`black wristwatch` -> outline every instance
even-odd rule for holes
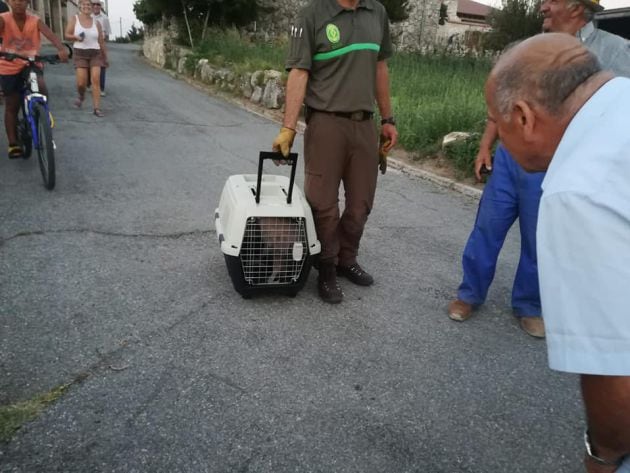
[[[390,124],[395,126],[396,124],[394,117],[392,116],[393,117],[382,118],[381,121],[381,125]]]
[[[615,460],[604,459],[598,456],[592,446],[590,436],[588,429],[584,432],[584,438],[586,453],[589,458],[596,463],[601,465],[614,466],[620,467],[625,459],[625,455]]]

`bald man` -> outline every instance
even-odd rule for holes
[[[462,257],[463,277],[457,293],[457,299],[449,304],[448,313],[452,320],[463,321],[470,317],[474,308],[484,303],[493,278],[498,256],[509,229],[518,217],[521,240],[521,253],[513,285],[511,302],[513,313],[518,319],[520,327],[528,334],[537,337],[543,337],[545,332],[542,319],[537,271],[536,238],[536,226],[543,173],[526,173],[516,163],[503,146],[499,145],[494,157],[494,167],[491,160],[491,149],[497,137],[496,128],[492,122],[488,122],[475,164],[475,173],[480,180],[481,168],[493,168],[493,173],[484,189],[475,223]],[[576,37],[596,55],[604,69],[612,70],[618,75],[630,77],[630,42],[620,37],[595,28],[592,22],[593,14],[603,9],[599,4],[599,0],[543,0],[540,9],[543,19],[543,29],[547,32],[562,32]]]
[[[547,171],[544,181],[537,232],[538,260],[542,306],[546,326],[549,364],[552,369],[580,374],[588,427],[585,436],[585,466],[589,473],[630,472],[630,307],[626,301],[630,282],[630,136],[627,113],[630,108],[630,79],[617,77],[612,72],[603,72],[596,57],[575,38],[560,33],[536,36],[516,46],[501,57],[491,73],[486,86],[489,120],[496,125],[500,139],[519,165],[529,172]]]

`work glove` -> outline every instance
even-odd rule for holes
[[[380,144],[379,149],[379,167],[381,174],[385,174],[387,170],[387,150],[390,146],[391,140],[381,136]]]
[[[272,145],[273,151],[279,151],[284,157],[288,157],[291,150],[296,133],[296,131],[290,128],[282,127],[279,132]]]

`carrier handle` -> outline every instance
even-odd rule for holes
[[[259,157],[256,194],[255,198],[257,205],[260,201],[261,188],[263,165],[263,160],[270,159],[276,161],[289,161],[291,166],[291,171],[289,188],[287,198],[287,204],[291,204],[292,200],[292,194],[294,185],[297,163],[298,153],[290,153],[288,157],[286,157],[280,152],[273,152],[261,151]]]

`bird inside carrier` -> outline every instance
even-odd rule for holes
[[[258,286],[265,285],[292,284],[297,282],[300,277],[308,252],[308,244],[304,217],[249,217],[247,221],[241,247],[240,255],[244,278],[250,285]]]

